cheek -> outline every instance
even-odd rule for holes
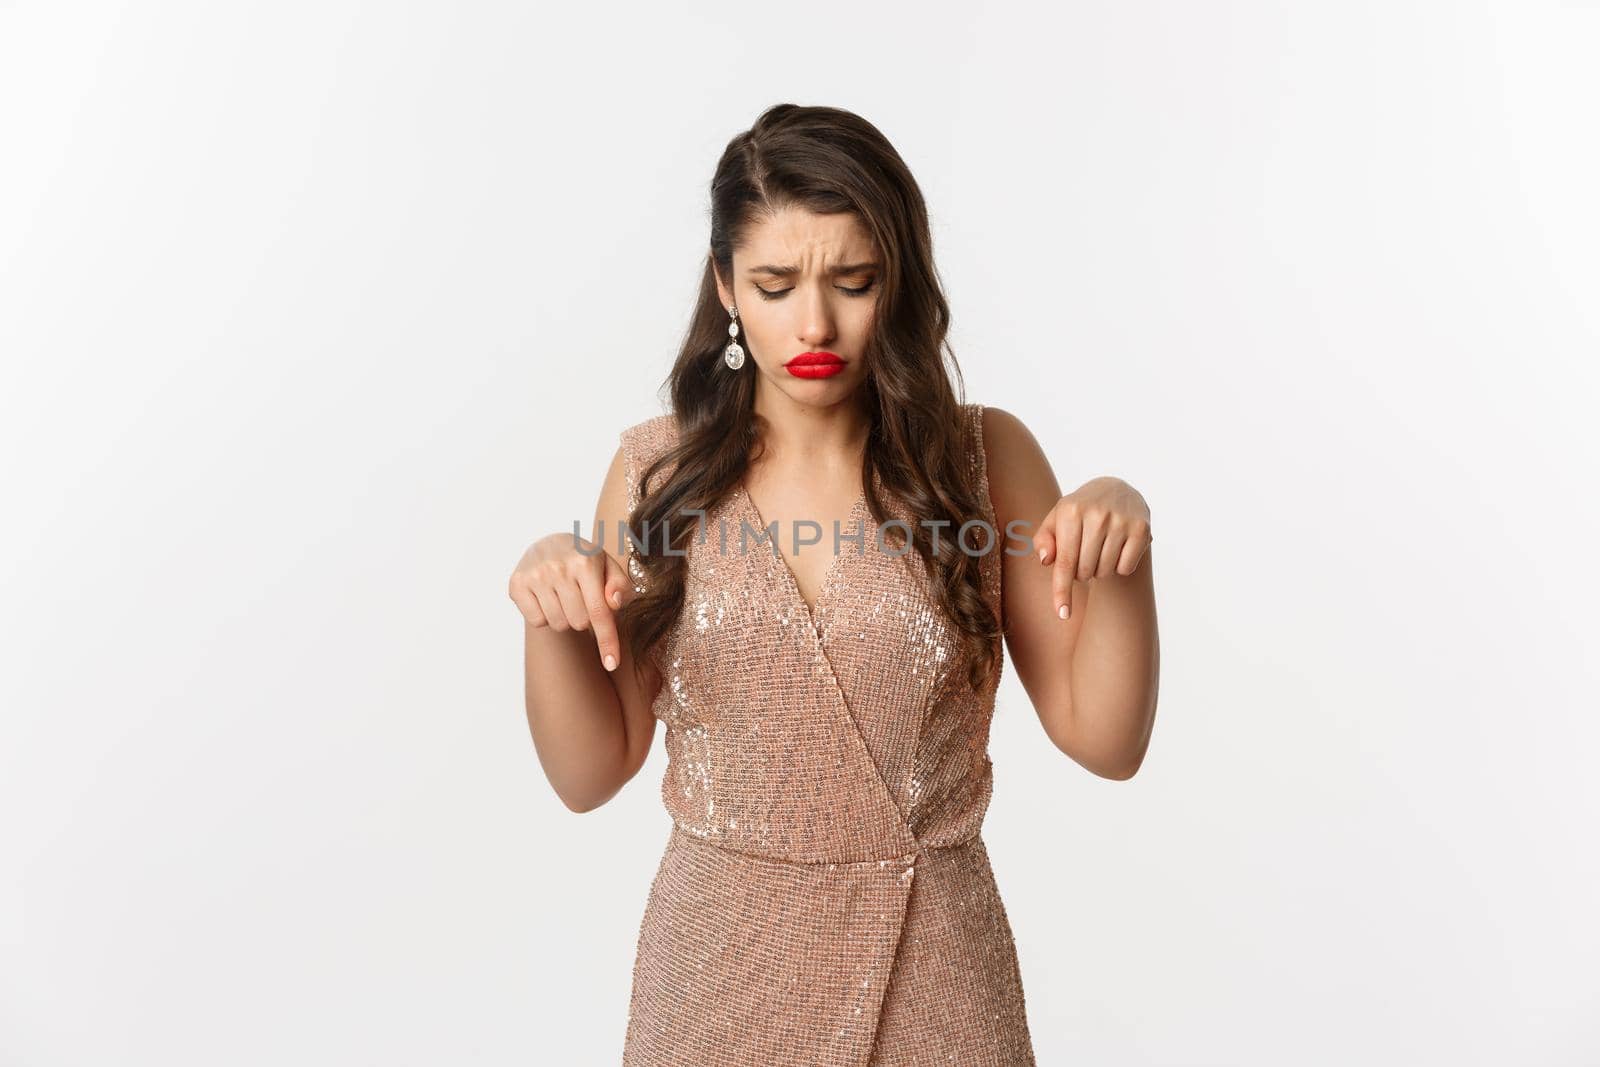
[[[854,311],[849,320],[857,331],[863,333],[870,331],[876,312],[876,300],[861,300],[859,308]]]
[[[784,324],[781,318],[781,313],[769,308],[763,308],[741,318],[742,334],[749,343],[746,348],[751,349],[751,354],[764,359],[772,352],[780,348],[784,333]]]
[[[764,308],[759,310],[754,315],[745,316],[742,321],[745,330],[753,340],[758,342],[771,337],[781,324],[778,315],[773,309]]]

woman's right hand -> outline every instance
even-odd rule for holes
[[[510,578],[509,595],[531,627],[546,627],[559,632],[593,628],[598,650],[606,670],[614,672],[621,658],[620,640],[613,612],[637,596],[632,580],[623,567],[602,547],[568,532],[558,532],[539,539],[527,549]]]

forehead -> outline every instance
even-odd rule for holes
[[[744,241],[734,254],[744,263],[793,263],[805,268],[844,262],[856,262],[872,259],[875,244],[855,213],[819,214],[800,207],[788,207],[772,215],[763,215],[754,220],[744,235]]]

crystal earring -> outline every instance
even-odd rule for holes
[[[738,343],[737,339],[739,328],[737,307],[731,304],[728,309],[731,318],[728,327],[728,333],[730,340],[724,351],[724,361],[730,369],[737,370],[742,367],[744,360],[744,350]]]

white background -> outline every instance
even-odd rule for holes
[[[656,393],[681,339],[706,244],[706,184],[724,143],[776,101],[845,106],[879,125],[905,157],[928,197],[970,399],[1014,411],[1042,441],[1066,490],[1102,473],[1126,477],[1152,503],[1164,668],[1156,735],[1143,770],[1129,782],[1100,781],[1052,748],[1009,668],[993,732],[996,791],[985,832],[1017,942],[1041,1065],[1592,1064],[1600,1061],[1595,670],[1596,400],[1600,307],[1599,5],[1588,3],[829,4],[601,6],[313,3],[0,4],[0,431],[5,667],[0,679],[0,1063],[11,1064],[615,1064],[620,1057],[635,937],[669,824],[658,795],[663,749],[610,805],[580,817],[562,807],[536,763],[522,708],[521,621],[504,584],[527,543],[589,517],[620,428],[661,411]]]

